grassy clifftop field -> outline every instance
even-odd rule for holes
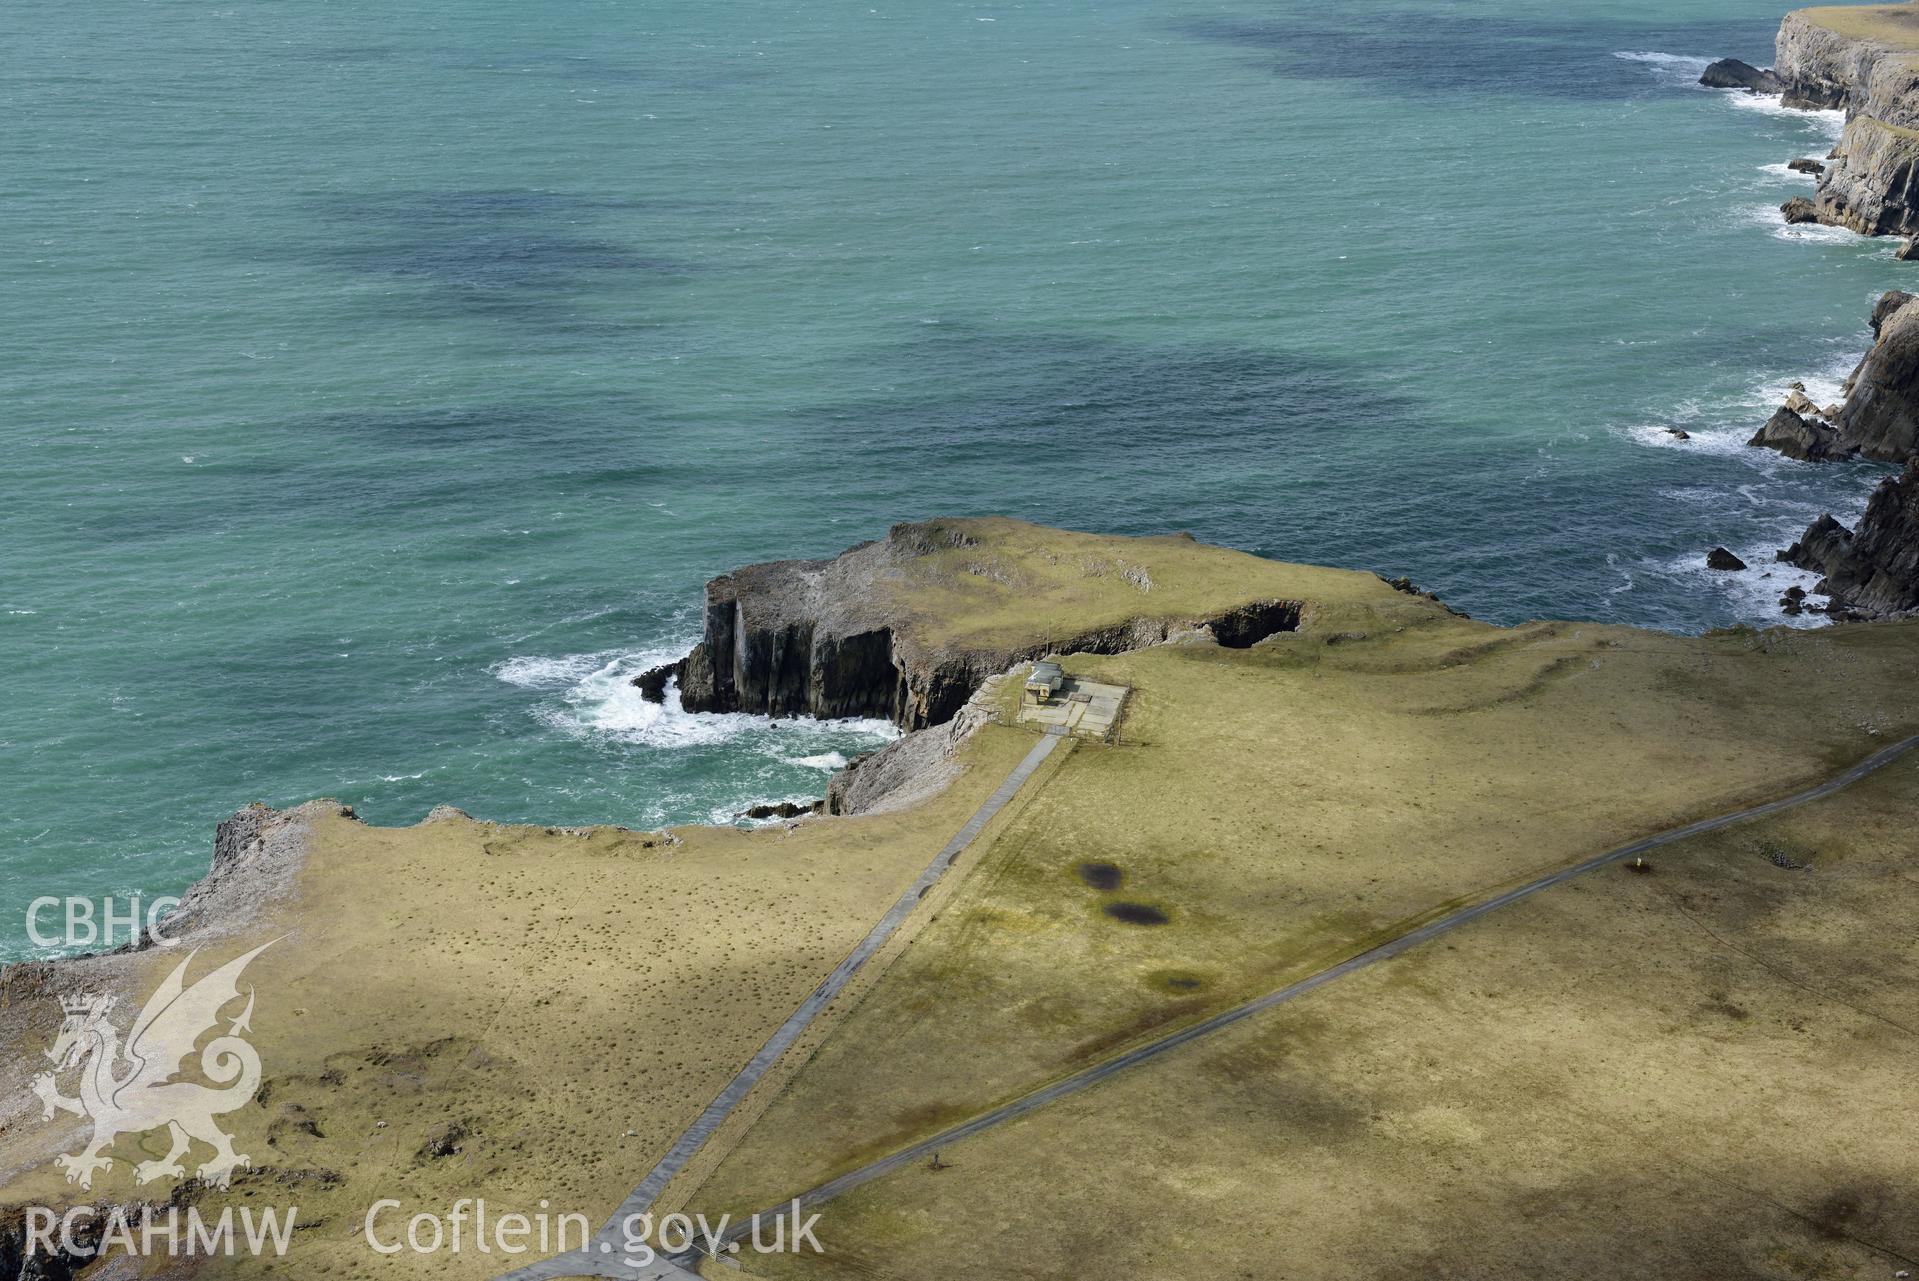
[[[1892,4],[1820,6],[1797,10],[1795,15],[1810,24],[1851,38],[1869,40],[1894,46],[1919,48],[1919,7],[1909,3]]]
[[[1343,609],[1360,609],[1372,617],[1420,617],[1443,612],[1429,602],[1412,602],[1373,575],[1279,562],[1196,542],[1189,535],[1126,539],[1046,528],[1007,518],[977,518],[909,526],[917,553],[880,576],[878,593],[887,611],[908,620],[904,629],[914,644],[931,650],[956,646],[1014,649],[1046,635],[1065,637],[1122,627],[1136,619],[1201,618],[1255,600],[1297,600],[1315,605],[1323,627]]]
[[[998,637],[1175,602],[1299,599],[1300,626],[1236,650],[1197,633],[1133,653],[1068,656],[1068,672],[1133,689],[1117,743],[1078,742],[1050,757],[878,957],[673,1183],[658,1205],[714,1213],[758,1210],[1016,1096],[1307,975],[1457,907],[1656,830],[1796,791],[1919,729],[1919,625],[1678,637],[1589,624],[1481,625],[1365,575],[1278,565],[1176,539],[1104,539],[981,520],[961,523],[975,541],[915,567],[914,614]],[[1784,1277],[1843,1276],[1919,1250],[1919,1225],[1895,1195],[1915,1174],[1899,1065],[1912,1052],[1914,955],[1899,925],[1919,904],[1901,836],[1919,816],[1919,770],[1905,763],[1818,807],[1662,852],[1650,874],[1596,873],[1131,1072],[821,1206],[824,1258],[748,1261],[754,1271],[800,1277],[1492,1275],[1613,1274],[1628,1245],[1661,1262]],[[505,827],[454,817],[395,830],[319,815],[289,893],[207,945],[209,957],[280,938],[254,965],[263,1089],[228,1120],[255,1166],[202,1204],[298,1202],[308,1223],[285,1262],[219,1262],[203,1275],[488,1277],[506,1270],[498,1256],[375,1256],[358,1237],[366,1206],[385,1196],[427,1209],[482,1195],[496,1214],[552,1206],[604,1216],[1034,745],[1035,734],[1003,716],[958,747],[956,782],[900,813],[659,834]],[[153,952],[8,973],[0,1053],[33,1071],[60,1018],[56,994],[105,987],[134,1005],[178,955]],[[43,1123],[21,1077],[0,1120],[0,1205],[74,1200],[48,1159],[80,1141],[77,1122]],[[86,1196],[95,1205],[138,1197],[123,1163]]]

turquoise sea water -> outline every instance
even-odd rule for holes
[[[1702,552],[1723,542],[1758,564],[1822,509],[1857,511],[1874,473],[1806,468],[1740,446],[1796,376],[1827,396],[1862,348],[1871,299],[1910,273],[1883,244],[1778,226],[1776,204],[1805,187],[1781,162],[1827,150],[1838,122],[1691,86],[1710,56],[1768,62],[1776,0],[1627,0],[1597,14],[1536,2],[726,3],[173,4],[15,0],[0,31],[0,447],[0,956],[28,951],[20,910],[30,896],[175,891],[204,869],[213,823],[242,803],[337,796],[377,823],[411,822],[441,801],[493,819],[650,824],[727,817],[752,800],[817,794],[834,763],[878,741],[881,729],[687,717],[639,704],[621,678],[691,642],[702,580],[750,559],[831,553],[900,519],[988,511],[1119,533],[1180,530],[1268,555],[1407,574],[1482,618],[1585,617],[1684,630],[1769,618],[1783,580],[1707,575]]]

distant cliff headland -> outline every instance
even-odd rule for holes
[[[1899,260],[1919,258],[1919,4],[1806,9],[1787,15],[1776,40],[1777,66],[1767,71],[1728,59],[1709,68],[1701,82],[1713,87],[1779,94],[1787,107],[1847,112],[1843,135],[1827,157],[1793,157],[1791,167],[1816,177],[1816,194],[1787,201],[1781,212],[1788,222],[1840,226],[1867,236],[1906,236]],[[1830,514],[1822,515],[1778,560],[1823,575],[1815,591],[1830,603],[1815,606],[1847,621],[1899,617],[1919,611],[1919,310],[1911,293],[1894,289],[1881,296],[1872,315],[1874,344],[1846,382],[1843,401],[1816,406],[1799,385],[1749,442],[1813,464],[1861,458],[1902,468],[1880,484],[1855,528],[1848,528]],[[1780,601],[1789,613],[1809,608],[1797,588]]]

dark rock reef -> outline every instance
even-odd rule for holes
[[[1870,320],[1875,342],[1846,382],[1843,403],[1823,409],[1815,407],[1797,383],[1784,404],[1748,443],[1773,449],[1802,461],[1826,461],[1853,456],[1901,465],[1919,450],[1919,307],[1910,307],[1915,295],[1895,290],[1880,297]]]
[[[1746,563],[1724,546],[1716,546],[1709,551],[1706,558],[1707,567],[1715,571],[1730,572],[1743,571],[1748,567]]]
[[[1801,415],[1791,408],[1782,406],[1747,443],[1752,446],[1774,449],[1788,457],[1803,461],[1824,461],[1845,456],[1849,452],[1840,445],[1838,432],[1827,423]]]
[[[1783,219],[1790,225],[1818,224],[1822,221],[1821,208],[1817,202],[1807,197],[1793,197],[1780,206]]]
[[[1785,85],[1773,71],[1760,69],[1737,59],[1728,58],[1712,63],[1702,74],[1699,83],[1710,88],[1743,89],[1753,93],[1778,94],[1784,91]]]
[[[1798,541],[1780,554],[1780,560],[1825,576],[1815,590],[1831,598],[1830,611],[1835,617],[1860,620],[1908,616],[1919,611],[1919,463],[1909,464],[1901,475],[1884,482],[1874,494],[1856,530],[1848,530],[1829,514],[1821,516]]]
[[[1912,294],[1895,290],[1880,297],[1871,319],[1875,343],[1847,381],[1844,403],[1817,416],[1801,414],[1803,394],[1796,392],[1750,442],[1805,461],[1822,462],[1851,457],[1901,464],[1905,472],[1880,484],[1856,529],[1849,530],[1830,513],[1823,515],[1778,559],[1824,576],[1815,590],[1830,598],[1829,612],[1836,618],[1858,620],[1902,616],[1919,608],[1919,484],[1914,468],[1919,462],[1919,309]],[[1805,609],[1802,593],[1781,601],[1788,614]]]
[[[789,801],[756,804],[741,812],[741,817],[751,820],[786,819],[801,817],[819,812],[822,806],[819,802],[805,804]]]
[[[1298,629],[1303,602],[1253,599],[1202,617],[1154,614],[1143,599],[1138,617],[1069,635],[1052,634],[1037,610],[1031,626],[988,641],[931,638],[906,602],[923,559],[973,544],[966,520],[937,520],[893,527],[885,539],[860,545],[831,560],[770,562],[744,568],[711,580],[706,586],[703,637],[687,657],[634,679],[646,698],[661,700],[669,681],[677,683],[682,705],[688,711],[883,718],[911,730],[948,721],[989,676],[1051,652],[1116,653],[1162,642],[1179,633],[1208,629],[1222,647],[1247,647],[1274,633]]]

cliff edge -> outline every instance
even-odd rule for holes
[[[1919,307],[1910,306],[1915,295],[1891,290],[1877,301],[1870,320],[1874,343],[1844,383],[1844,398],[1839,404],[1818,408],[1806,396],[1803,383],[1795,383],[1783,406],[1747,443],[1752,446],[1770,448],[1801,461],[1821,462],[1854,457],[1901,465],[1919,452]]]
[[[1812,410],[1798,393],[1749,442],[1810,463],[1859,458],[1902,465],[1904,473],[1881,482],[1856,527],[1850,530],[1830,513],[1822,514],[1791,547],[1779,552],[1779,560],[1823,575],[1816,591],[1830,598],[1829,613],[1842,620],[1870,620],[1904,616],[1919,608],[1919,454],[1919,309],[1912,294],[1894,290],[1881,297],[1871,318],[1875,342],[1847,382],[1844,403],[1826,410]]]
[[[1885,481],[1874,493],[1856,529],[1848,530],[1830,514],[1822,515],[1794,545],[1779,554],[1782,561],[1825,575],[1817,590],[1832,599],[1831,612],[1841,618],[1864,620],[1905,617],[1919,611],[1919,463],[1909,464],[1901,476]]]
[[[1422,613],[1444,613],[1438,602],[1406,597],[1372,575],[1307,569],[1202,545],[1187,535],[1127,540],[1051,529],[1005,518],[948,518],[894,526],[885,537],[826,560],[789,560],[753,565],[716,578],[706,585],[703,636],[686,658],[635,678],[645,697],[663,701],[671,683],[687,711],[886,718],[911,731],[951,719],[989,676],[1050,652],[1121,653],[1190,633],[1207,635],[1227,648],[1246,648],[1273,634],[1298,630],[1327,609],[1368,600]]]
[[[1842,109],[1849,115],[1844,131],[1819,182],[1816,197],[1788,202],[1787,218],[1846,227],[1866,235],[1912,235],[1919,232],[1919,5],[1896,4],[1805,9],[1787,15],[1777,36],[1775,73],[1782,84],[1785,105],[1811,109]]]

